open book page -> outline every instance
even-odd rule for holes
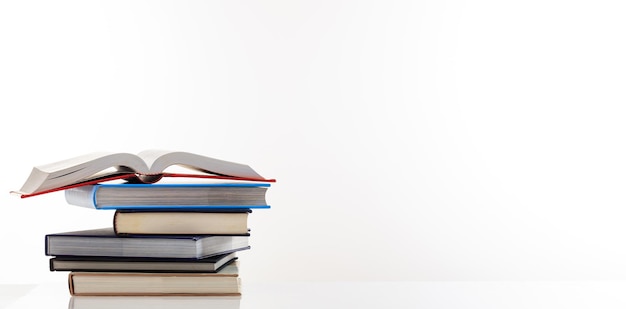
[[[176,165],[183,166],[190,169],[202,172],[225,176],[231,176],[258,179],[264,178],[247,165],[213,158],[187,152],[160,150],[147,150],[139,153],[138,156],[142,158],[150,168],[151,173],[163,173],[168,167]]]
[[[127,153],[94,152],[94,153],[87,154],[64,160],[34,167],[25,183],[18,192],[22,194],[32,194],[38,192],[45,191],[75,183],[103,177],[126,171],[132,170],[133,172],[146,173],[148,168],[144,161],[136,155]],[[126,168],[120,168],[110,169],[118,166],[123,166]]]

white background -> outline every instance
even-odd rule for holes
[[[622,1],[229,1],[4,1],[0,2],[0,82],[2,159],[0,233],[2,283],[66,280],[66,274],[50,273],[44,251],[45,233],[110,226],[113,213],[66,206],[62,192],[22,200],[7,193],[20,187],[33,167],[97,150],[136,152],[149,148],[183,150],[250,165],[265,177],[279,179],[267,195],[273,209],[255,211],[250,218],[252,250],[240,253],[244,281],[317,280],[577,280],[626,279],[626,182],[625,143],[626,87],[626,7]]]

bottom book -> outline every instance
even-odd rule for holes
[[[238,261],[235,261],[216,273],[144,273],[122,272],[69,272],[69,286],[70,294],[76,296],[185,296],[189,295],[206,296],[241,296],[241,284],[238,272]]]
[[[137,297],[115,296],[71,296],[67,309],[136,309],[140,308],[159,309],[239,309],[242,296],[222,296],[218,297],[208,296],[195,296],[191,297],[183,296],[149,296]]]

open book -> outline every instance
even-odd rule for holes
[[[10,192],[19,195],[23,198],[46,193],[92,184],[119,179],[123,179],[135,183],[153,183],[158,181],[163,177],[185,177],[274,182],[274,179],[266,179],[260,175],[247,165],[212,158],[187,152],[160,150],[146,150],[137,154],[125,153],[98,152],[87,154],[61,161],[34,167],[30,175],[20,190]],[[169,167],[182,167],[185,172],[165,172]]]

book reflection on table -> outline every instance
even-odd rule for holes
[[[139,308],[162,309],[170,309],[174,308],[181,309],[205,309],[209,308],[214,309],[240,309],[240,304],[241,296],[72,296],[69,302],[68,309],[134,309]]]

